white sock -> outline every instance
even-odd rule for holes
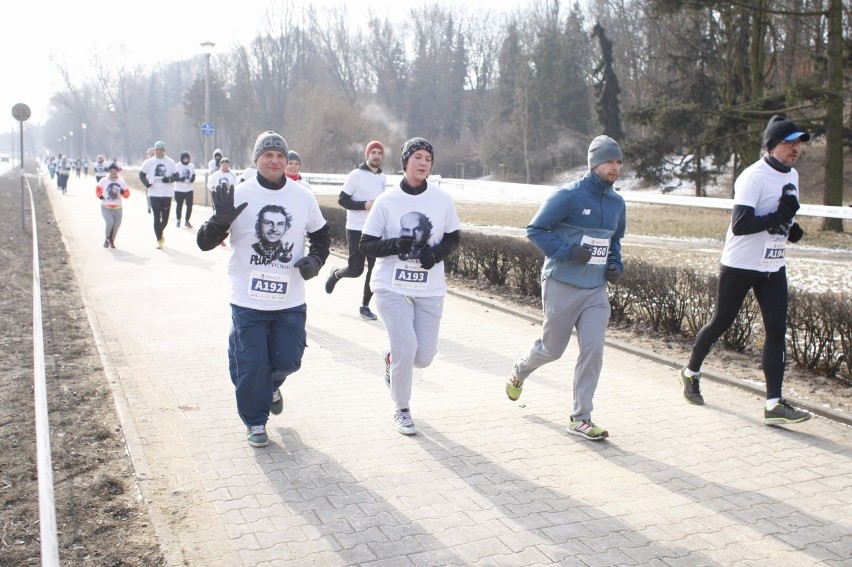
[[[700,374],[700,371],[696,372],[695,372],[691,370],[687,367],[685,367],[684,370],[684,374],[688,377],[693,377]]]
[[[773,409],[779,402],[781,398],[774,398],[770,399],[766,399],[766,409],[769,410]]]

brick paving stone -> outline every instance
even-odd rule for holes
[[[707,406],[691,406],[682,400],[675,369],[609,346],[596,398],[594,420],[610,429],[610,439],[595,444],[566,434],[576,345],[573,340],[562,359],[532,374],[518,403],[508,402],[502,386],[515,358],[538,337],[541,326],[527,315],[453,293],[446,298],[438,355],[430,368],[416,371],[411,408],[421,434],[410,438],[398,435],[390,421],[394,408],[382,379],[381,351],[387,342],[382,321],[366,322],[356,315],[363,281],[342,283],[331,296],[323,292],[324,275],[308,282],[308,344],[301,369],[283,384],[285,412],[269,421],[270,447],[252,449],[236,414],[225,349],[229,320],[226,250],[198,251],[194,231],[167,227],[165,249],[154,249],[150,217],[139,192],[127,201],[117,251],[103,251],[98,201],[83,198],[83,189],[66,197],[48,192],[102,350],[143,496],[168,554],[187,567],[307,565],[651,565],[851,565],[852,548],[852,429],[819,416],[795,427],[763,426],[760,396],[715,381],[704,384]],[[199,226],[210,210],[197,206],[195,216]],[[118,288],[125,299],[118,309],[111,299]]]

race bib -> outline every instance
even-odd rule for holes
[[[761,261],[761,265],[772,266],[783,266],[785,262],[786,238],[782,235],[778,235],[781,237],[765,241],[763,251],[763,255]]]
[[[397,289],[410,290],[427,290],[429,271],[421,268],[418,263],[412,263],[401,261],[397,261],[394,266],[392,286]]]
[[[253,299],[268,301],[284,301],[285,299],[289,284],[289,275],[277,274],[273,274],[257,271],[252,271],[249,282],[248,296]]]
[[[584,235],[581,241],[581,244],[591,249],[591,258],[587,264],[600,265],[606,265],[608,256],[610,241],[606,238],[595,238]]]

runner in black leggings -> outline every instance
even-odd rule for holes
[[[715,310],[710,321],[698,332],[688,365],[679,372],[684,397],[691,403],[701,405],[705,402],[700,390],[701,367],[714,344],[735,320],[749,290],[753,291],[761,311],[765,332],[762,362],[765,377],[767,398],[764,410],[764,422],[771,425],[797,423],[810,419],[810,413],[796,409],[783,399],[782,390],[786,358],[785,343],[788,296],[785,262],[786,241],[797,242],[805,233],[793,220],[798,208],[798,173],[793,167],[798,160],[801,144],[811,137],[785,118],[776,115],[771,118],[764,133],[764,146],[766,153],[761,159],[743,171],[736,181],[732,218],[722,255]]]

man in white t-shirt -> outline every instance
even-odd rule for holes
[[[139,175],[140,180],[146,188],[149,202],[154,219],[154,230],[157,241],[157,248],[161,249],[164,244],[164,230],[167,225],[170,212],[171,202],[174,195],[175,188],[174,184],[179,178],[177,167],[174,161],[165,154],[165,142],[157,141],[154,145],[155,156],[145,160],[140,168]]]
[[[198,230],[197,243],[202,250],[213,250],[229,233],[232,252],[228,269],[231,285],[230,300],[232,321],[228,352],[230,376],[235,389],[238,414],[246,427],[248,443],[255,448],[268,445],[266,426],[270,414],[277,415],[284,411],[280,388],[287,377],[300,368],[306,342],[305,281],[317,276],[328,255],[330,243],[329,229],[314,195],[311,191],[285,177],[288,147],[283,137],[271,130],[258,135],[253,154],[258,172],[256,176],[236,186],[217,185],[213,197],[215,214]]]
[[[722,254],[715,310],[710,320],[697,334],[689,362],[679,373],[685,399],[694,405],[704,405],[704,399],[700,390],[701,366],[714,344],[734,322],[747,294],[751,290],[760,307],[765,330],[762,363],[766,384],[766,400],[764,410],[764,422],[768,425],[782,425],[802,422],[810,419],[811,414],[793,407],[781,396],[786,358],[786,324],[788,299],[785,251],[787,241],[797,243],[805,233],[794,219],[799,206],[798,173],[793,167],[798,161],[802,144],[810,139],[810,135],[782,116],[776,115],[769,120],[763,136],[764,156],[743,171],[736,180],[732,217]]]
[[[180,161],[176,164],[178,171],[178,180],[175,184],[176,226],[180,228],[183,205],[186,204],[186,212],[184,222],[186,228],[193,228],[190,222],[193,204],[193,184],[195,180],[195,166],[190,160],[190,155],[188,151],[183,151],[180,156]]]
[[[339,280],[343,278],[358,278],[364,271],[365,260],[367,265],[362,301],[359,313],[366,320],[376,320],[376,315],[368,308],[373,295],[370,286],[370,281],[376,257],[367,257],[359,250],[359,244],[362,234],[361,230],[374,201],[386,188],[386,177],[381,168],[384,155],[384,147],[381,142],[374,140],[365,145],[365,162],[360,164],[348,175],[338,199],[338,204],[346,210],[346,230],[349,256],[347,267],[342,269],[333,268],[325,284],[326,293],[332,293]]]

